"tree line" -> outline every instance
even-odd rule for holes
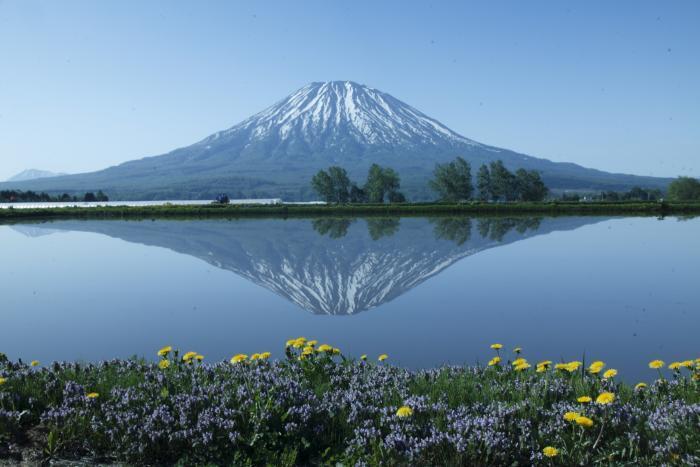
[[[543,201],[549,192],[538,171],[528,171],[522,168],[513,173],[506,168],[500,159],[487,165],[482,163],[476,175],[476,199],[483,201]],[[434,178],[429,182],[431,187],[443,201],[465,201],[473,199],[474,189],[472,182],[471,165],[461,157],[457,157],[454,161],[444,164],[437,164],[434,173]]]
[[[694,178],[682,176],[670,183],[665,195],[660,189],[652,189],[636,186],[627,191],[620,192],[610,190],[594,194],[565,193],[560,197],[564,201],[571,201],[576,202],[584,200],[616,202],[621,201],[659,201],[666,199],[679,202],[688,201],[700,201],[700,181]]]
[[[345,169],[335,165],[325,170],[321,170],[312,178],[311,185],[315,192],[327,203],[398,203],[405,202],[405,197],[400,191],[400,177],[393,169],[374,164],[370,167],[365,184],[361,187],[350,180]],[[549,191],[538,172],[519,169],[513,174],[504,165],[502,161],[498,160],[488,165],[484,164],[480,167],[476,177],[477,200],[486,201],[542,201],[547,195]],[[441,201],[452,202],[468,201],[474,199],[474,186],[470,163],[458,156],[454,161],[443,164],[437,164],[428,185],[438,196]]]
[[[38,193],[30,190],[26,191],[16,190],[4,190],[0,192],[0,202],[7,203],[38,202],[105,202],[109,201],[109,197],[100,190],[96,193],[92,192],[88,192],[81,196],[71,195],[64,193],[61,195],[52,196],[44,192]]]
[[[382,203],[386,202],[395,203],[405,202],[405,197],[400,191],[400,177],[393,169],[373,164],[369,170],[366,181],[362,187],[351,181],[348,176],[346,170],[338,166],[329,167],[328,170],[320,170],[312,179],[311,183],[312,187],[324,201],[331,203]]]

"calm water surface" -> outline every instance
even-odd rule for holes
[[[667,361],[700,357],[697,333],[700,326],[700,219],[564,217],[556,218],[423,219],[120,221],[64,221],[0,226],[0,350],[12,357],[45,361],[69,359],[92,360],[135,355],[152,356],[157,348],[167,344],[203,353],[210,362],[241,352],[271,351],[280,357],[286,339],[302,335],[334,344],[350,355],[388,353],[393,363],[416,368],[451,363],[473,363],[491,358],[490,343],[501,342],[509,349],[519,344],[529,359],[603,359],[629,381],[654,378],[646,363],[656,357]]]

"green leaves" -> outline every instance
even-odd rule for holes
[[[439,197],[445,201],[463,201],[471,199],[473,190],[471,171],[471,165],[461,157],[457,157],[454,161],[446,164],[437,164],[434,171],[434,177],[429,183],[432,190],[438,193]]]

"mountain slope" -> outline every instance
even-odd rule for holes
[[[461,155],[475,167],[500,158],[510,169],[523,168],[541,171],[545,181],[551,188],[572,189],[626,189],[632,186],[666,187],[668,179],[607,173],[567,163],[557,163],[482,144],[464,137],[389,94],[356,83],[335,81],[309,84],[265,110],[226,130],[215,133],[199,142],[164,155],[135,160],[97,172],[29,182],[22,185],[26,188],[56,192],[84,191],[101,189],[114,198],[154,199],[179,198],[207,198],[222,190],[233,196],[279,196],[289,200],[314,198],[309,186],[310,177],[318,170],[333,165],[343,165],[355,180],[362,182],[371,163],[391,166],[399,172],[404,190],[412,199],[423,199],[433,196],[426,187],[435,163],[449,161]]]

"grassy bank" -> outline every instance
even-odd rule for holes
[[[638,465],[680,464],[697,466],[700,461],[700,360],[691,360],[649,371],[659,377],[653,385],[632,387],[617,381],[615,371],[604,368],[603,362],[529,363],[521,355],[495,348],[494,359],[486,366],[441,368],[414,372],[392,366],[382,357],[348,359],[337,349],[300,338],[291,340],[276,360],[268,353],[232,356],[231,361],[208,364],[195,351],[182,354],[165,347],[154,360],[107,361],[95,364],[55,363],[46,366],[9,361],[0,356],[0,459],[35,462],[53,459],[80,459],[86,462],[127,462],[139,464],[298,465],[318,464],[367,465],[531,465],[617,464]]]
[[[20,209],[0,209],[0,220],[70,218],[100,219],[105,218],[152,218],[203,217],[238,218],[245,217],[308,217],[331,216],[399,216],[418,215],[422,216],[443,215],[495,215],[504,214],[579,215],[683,215],[700,214],[700,203],[610,202],[581,203],[577,202],[517,203],[474,203],[457,204],[425,203],[387,204],[309,205],[221,205],[181,206],[171,205],[136,207],[106,207],[84,208],[70,207],[60,208]]]

